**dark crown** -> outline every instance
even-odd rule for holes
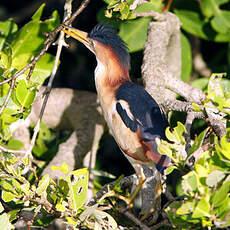
[[[101,24],[97,24],[88,35],[88,37],[94,40],[96,40],[102,43],[107,46],[110,46],[116,54],[122,65],[129,68],[130,64],[130,57],[126,43],[118,36],[116,31],[110,27],[106,26],[108,25]]]

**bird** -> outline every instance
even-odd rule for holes
[[[142,170],[141,165],[145,165],[157,169],[158,176],[164,175],[166,170],[170,163],[170,159],[167,155],[162,155],[158,152],[157,145],[157,139],[162,139],[166,140],[165,131],[169,124],[166,116],[152,96],[142,87],[132,82],[129,74],[130,66],[130,57],[126,43],[120,38],[115,30],[107,25],[99,23],[88,33],[66,25],[63,25],[62,31],[85,45],[96,56],[97,64],[94,74],[97,93],[104,117],[116,142],[121,150],[128,159],[134,168],[139,180],[137,188],[133,193],[130,200],[133,200],[136,195],[140,190],[145,181],[145,177]]]

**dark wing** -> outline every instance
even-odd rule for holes
[[[147,158],[155,163],[157,169],[162,173],[169,163],[170,159],[165,155],[160,155],[157,149],[156,138],[167,139],[165,135],[165,130],[169,125],[167,120],[165,116],[160,109],[158,105],[152,97],[148,94],[146,90],[139,86],[131,82],[126,82],[121,85],[116,92],[116,98],[117,100],[116,109],[126,126],[129,127],[132,132],[136,132],[141,142]]]

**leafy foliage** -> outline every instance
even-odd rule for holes
[[[191,147],[189,152],[186,157],[183,157],[183,152],[185,148],[185,141],[183,136],[185,133],[185,127],[179,122],[172,132],[167,129],[166,134],[167,138],[174,143],[170,144],[164,141],[159,144],[159,151],[163,152],[173,159],[173,163],[168,172],[171,173],[175,168],[183,172],[188,171],[187,167],[190,167],[189,172],[182,176],[181,181],[182,194],[184,195],[184,199],[181,201],[177,201],[167,207],[166,211],[171,221],[176,228],[187,229],[202,229],[205,227],[220,227],[222,228],[230,226],[230,197],[230,151],[229,153],[230,145],[229,139],[230,133],[230,129],[227,129],[227,133],[219,140],[213,133],[209,135],[208,128],[199,134]],[[205,107],[210,106],[210,102],[215,105],[218,110],[229,116],[229,91],[224,90],[221,83],[222,74],[213,74],[210,78],[208,84],[208,92],[207,96],[210,100],[204,102],[204,109],[199,110],[205,112]],[[195,163],[191,167],[189,162],[193,158],[195,159]]]
[[[28,158],[20,159],[9,153],[10,154],[1,154],[1,160],[0,167],[1,171],[0,178],[0,184],[2,191],[2,200],[7,203],[14,211],[0,215],[0,226],[6,226],[6,229],[12,229],[11,221],[20,216],[20,212],[29,212],[33,214],[34,218],[33,226],[47,226],[53,219],[53,218],[62,216],[70,226],[76,226],[80,224],[88,226],[89,225],[93,230],[95,226],[109,226],[113,229],[116,229],[117,225],[113,218],[108,214],[96,207],[98,206],[90,207],[84,206],[87,196],[88,180],[89,174],[86,168],[70,171],[64,161],[61,167],[53,167],[53,170],[59,170],[63,172],[65,176],[60,178],[55,182],[50,178],[48,174],[44,175],[40,180],[33,183],[27,179],[23,174],[24,170],[28,170],[30,167]],[[3,213],[4,209],[2,204],[0,207]]]
[[[25,25],[18,31],[18,27],[14,22],[10,20],[0,23],[2,34],[0,40],[1,59],[0,60],[0,71],[1,73],[0,80],[4,81],[11,78],[14,73],[29,64],[32,58],[37,55],[43,46],[46,37],[44,33],[56,28],[59,23],[59,17],[56,11],[54,11],[50,19],[43,21],[40,20],[44,6],[46,6],[43,4],[32,17],[31,21]],[[30,79],[28,79],[29,70],[16,79],[16,84],[13,88],[12,94],[8,104],[0,116],[0,131],[2,140],[7,141],[10,137],[12,131],[14,131],[11,124],[22,118],[26,118],[30,112],[31,106],[34,100],[36,93],[46,78],[50,76],[54,61],[54,57],[49,54],[45,54],[38,62],[35,67]],[[0,105],[2,106],[8,94],[10,87],[11,87],[9,82],[0,86]]]

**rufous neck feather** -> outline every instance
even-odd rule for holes
[[[103,55],[98,57],[97,60],[98,64],[95,73],[96,80],[96,84],[103,84],[103,87],[108,87],[116,89],[117,88],[124,82],[130,81],[129,72],[129,65],[124,65],[119,59],[115,53],[110,50],[106,49],[108,50],[103,50]]]

